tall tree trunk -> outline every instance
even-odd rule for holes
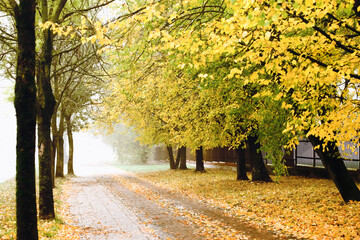
[[[61,100],[59,90],[59,79],[56,74],[53,79],[53,88],[54,86],[53,92],[56,102],[53,113],[51,123],[52,136],[51,149],[51,161],[52,173],[53,189],[55,186],[55,168],[56,160],[57,142],[58,136],[57,121],[58,111]],[[53,71],[57,71],[57,64],[56,60],[54,64],[53,62]]]
[[[249,180],[248,175],[247,177],[246,166],[245,149],[240,147],[238,148],[237,149],[238,156],[237,163],[237,180]]]
[[[65,112],[61,111],[60,121],[59,126],[59,128],[57,136],[57,142],[56,149],[57,147],[56,173],[56,177],[64,177],[64,141],[63,136],[65,128],[64,127],[64,113]]]
[[[68,141],[69,147],[69,151],[68,168],[68,175],[74,175],[73,160],[73,153],[74,149],[73,140],[72,126],[71,119],[71,115],[66,114],[65,116],[67,129]]]
[[[186,163],[186,147],[180,147],[178,151],[180,152],[178,152],[180,159],[180,164],[179,169],[184,170],[188,169]]]
[[[167,146],[168,156],[169,157],[170,169],[177,169],[177,167],[176,167],[174,158],[172,146]]]
[[[55,107],[51,122],[52,139],[51,144],[51,167],[52,177],[53,189],[55,186],[55,166],[56,154],[57,148],[56,150],[57,134],[57,108]]]
[[[52,55],[52,34],[50,29],[43,30],[44,43],[40,63],[38,85],[38,100],[39,104],[38,125],[38,136],[39,158],[39,216],[42,219],[54,219],[55,217],[53,195],[52,178],[51,155],[51,139],[50,134],[51,120],[55,105],[55,99],[52,90],[50,80],[50,75]]]
[[[198,150],[197,148],[196,151],[196,167],[195,171],[204,172],[202,173],[206,172],[204,167],[203,154],[203,148],[201,145]]]
[[[354,181],[350,175],[345,165],[337,146],[336,146],[335,142],[328,142],[325,146],[324,142],[317,137],[310,135],[308,138],[312,144],[315,149],[316,147],[316,152],[319,156],[323,164],[329,173],[331,177],[339,191],[342,197],[345,202],[352,201],[360,201],[360,192]]]
[[[175,164],[175,169],[178,169],[180,164],[181,149],[182,148],[178,148],[177,150],[177,154]]]
[[[40,219],[54,219],[55,217],[52,187],[52,183],[51,144],[50,129],[52,116],[56,102],[52,91],[50,75],[51,71],[53,44],[53,35],[51,29],[47,29],[43,30],[43,36],[42,51],[40,59],[39,77],[37,85],[38,91],[38,101],[39,105],[38,122],[38,137],[39,153],[39,215]],[[55,23],[57,23],[60,15],[67,1],[68,0],[61,0],[55,8],[53,4],[51,8],[48,7],[48,0],[43,0],[38,2],[41,13],[42,22],[44,23],[50,20]]]
[[[14,103],[16,112],[17,126],[16,163],[16,214],[17,240],[38,240],[36,200],[35,179],[35,137],[36,115],[36,97],[35,74],[35,0],[21,0],[18,6],[15,1],[13,7],[15,16],[17,35],[17,44],[18,48],[16,74],[15,95]]]
[[[248,148],[250,153],[251,169],[252,177],[252,181],[257,181],[272,182],[272,180],[267,171],[263,159],[260,149],[260,143],[258,142],[258,138],[256,135],[255,137],[249,136],[247,141],[248,143]]]

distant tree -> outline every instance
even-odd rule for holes
[[[65,117],[67,133],[69,146],[69,155],[67,169],[68,170],[67,174],[70,175],[74,175],[74,169],[73,162],[74,164],[73,157],[74,150],[73,137],[73,128],[71,120],[71,114],[66,114]]]
[[[104,136],[105,142],[111,146],[112,146],[115,151],[117,155],[117,159],[120,163],[129,164],[146,164],[150,157],[151,149],[150,147],[139,142],[138,137],[133,131],[132,129],[120,123],[115,126],[113,131],[111,134]]]
[[[172,146],[166,146],[169,160],[170,168],[171,169],[175,169],[177,168],[175,164],[174,153],[173,155],[173,150]]]
[[[204,172],[205,172],[203,155],[203,147],[199,147],[199,149],[196,149],[196,167],[195,171]]]

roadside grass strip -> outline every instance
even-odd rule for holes
[[[62,197],[63,187],[66,187],[66,179],[56,179],[56,187],[54,190],[54,194],[56,214],[56,220],[38,220],[39,239],[66,239],[68,240],[79,239],[76,227],[63,223],[66,218],[65,214],[64,216],[66,206],[63,201],[65,196]],[[12,179],[0,184],[0,239],[9,240],[16,239],[16,222],[15,181],[16,180]]]
[[[165,189],[186,195],[225,210],[226,214],[250,222],[252,226],[262,227],[301,238],[318,239],[360,239],[360,202],[352,202],[345,204],[341,198],[332,180],[289,176],[281,177],[277,183],[266,183],[246,181],[236,181],[236,173],[232,171],[216,169],[208,169],[207,173],[203,174],[192,171],[169,170],[165,171],[139,174],[140,178]]]

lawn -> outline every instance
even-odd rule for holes
[[[169,164],[123,164],[116,162],[109,162],[110,165],[116,167],[125,171],[133,172],[137,173],[142,172],[150,172],[168,170],[169,168]]]
[[[180,192],[194,198],[200,199],[217,207],[223,208],[226,213],[247,220],[252,224],[260,227],[264,227],[294,235],[301,238],[320,239],[360,239],[360,203],[352,202],[345,204],[341,198],[332,180],[289,176],[283,177],[276,183],[259,183],[247,181],[236,181],[236,173],[228,170],[208,169],[206,174],[197,173],[190,171],[171,170],[145,173],[140,173],[140,177],[172,191]]]

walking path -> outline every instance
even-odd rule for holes
[[[259,230],[248,225],[237,218],[227,216],[222,209],[216,209],[201,202],[178,194],[169,192],[142,180],[127,172],[118,171],[108,175],[98,176],[87,176],[70,178],[70,185],[68,197],[69,212],[77,225],[81,230],[81,239],[107,239],[111,240],[126,239],[187,239],[191,240],[202,239],[289,239],[264,230]]]

